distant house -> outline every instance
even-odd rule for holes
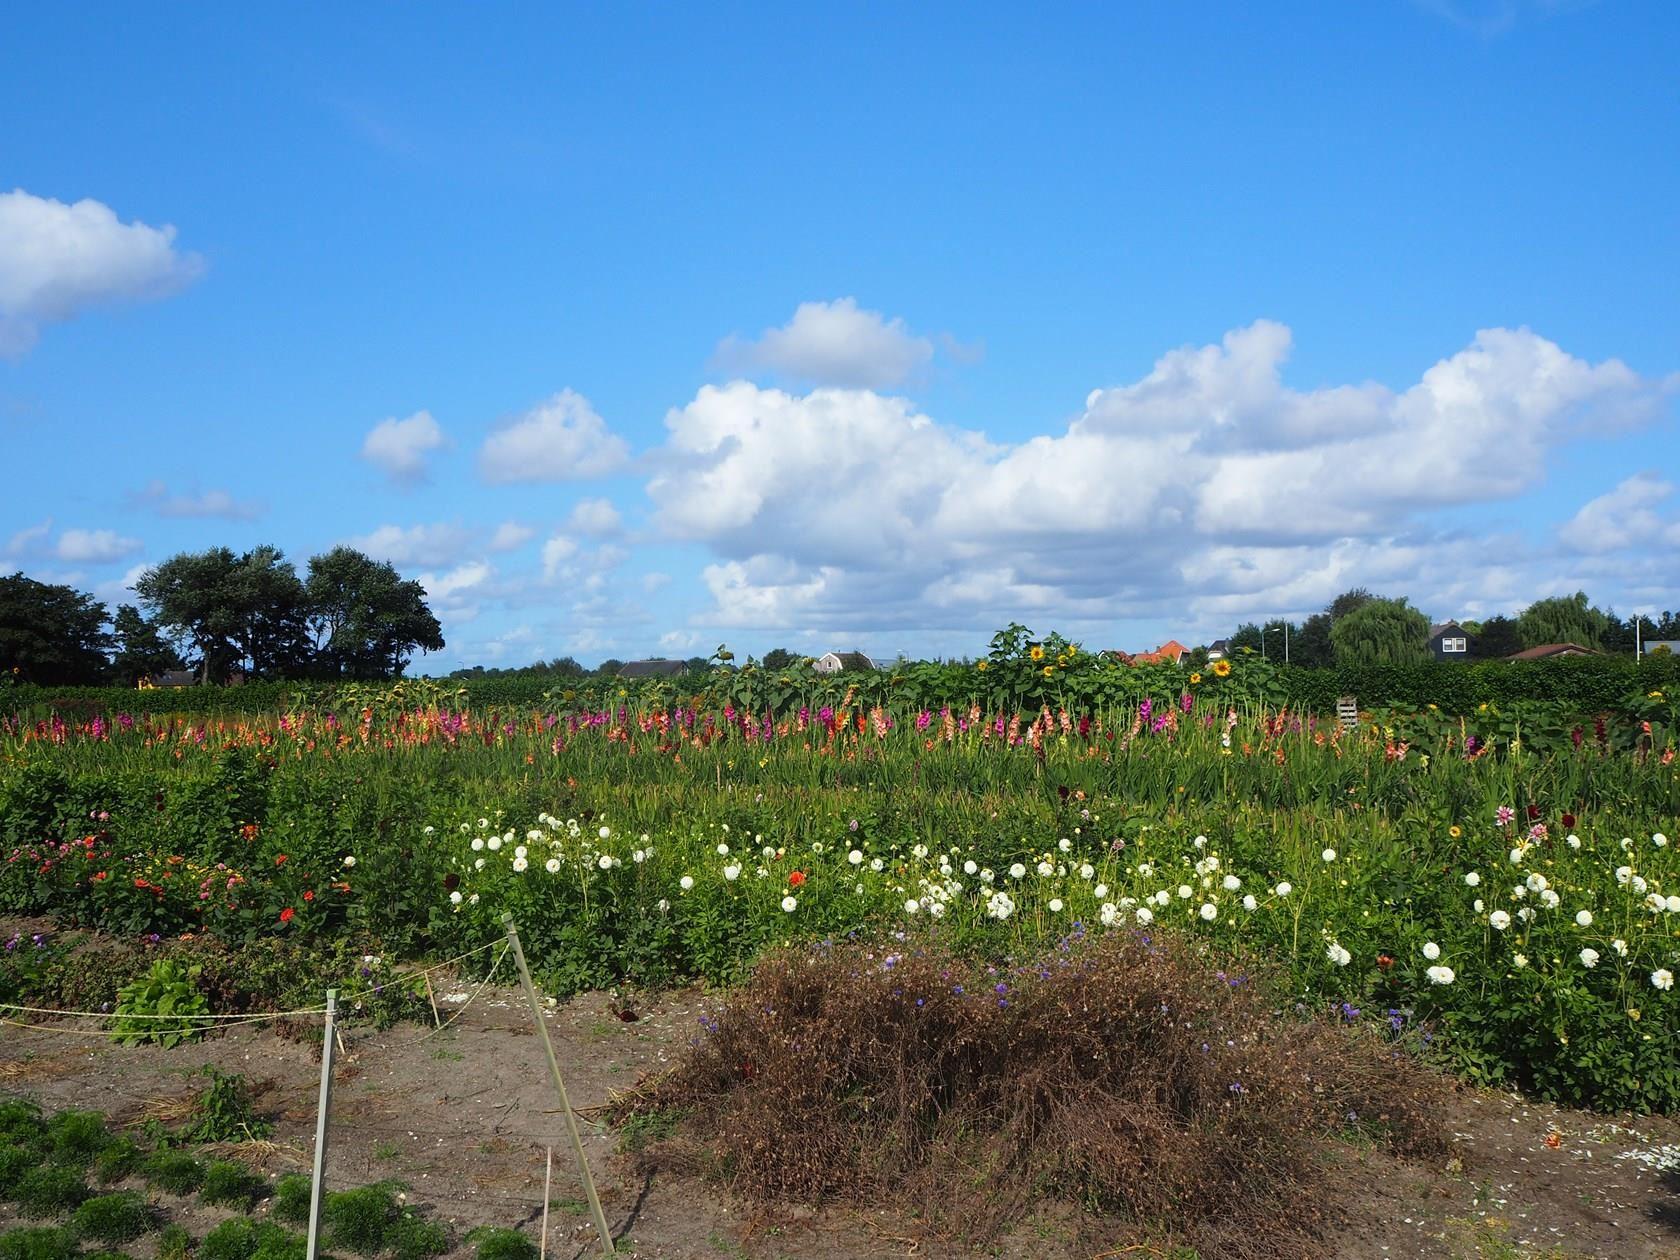
[[[1467,631],[1456,622],[1450,621],[1431,626],[1428,643],[1429,649],[1436,659],[1464,661],[1469,659],[1470,638]]]
[[[187,670],[169,670],[150,678],[140,679],[139,689],[156,689],[191,687],[198,684],[198,678],[195,672]]]
[[[1664,649],[1671,654],[1680,656],[1680,640],[1647,640],[1642,643],[1642,655],[1650,655],[1659,650]]]
[[[1207,659],[1211,662],[1226,658],[1230,653],[1230,639],[1221,638],[1210,643],[1207,648]]]
[[[844,670],[863,671],[876,669],[876,665],[868,656],[860,652],[830,652],[815,660],[812,666],[816,672],[827,675],[837,673]]]
[[[1153,651],[1134,654],[1130,658],[1131,664],[1179,664],[1187,649],[1175,639],[1170,639]]]
[[[1538,660],[1561,656],[1586,655],[1602,655],[1598,650],[1571,643],[1555,643],[1535,646],[1508,656],[1506,660]]]
[[[638,661],[628,662],[621,666],[617,676],[624,679],[636,679],[654,677],[673,677],[685,673],[688,667],[685,661],[672,659],[649,659]]]

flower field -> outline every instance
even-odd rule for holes
[[[760,710],[682,703],[481,711],[370,702],[357,710],[198,718],[120,715],[12,721],[0,735],[0,913],[156,942],[291,940],[403,958],[444,957],[496,937],[504,911],[514,914],[541,980],[555,991],[736,977],[771,944],[872,931],[936,932],[957,947],[1001,960],[1072,935],[1166,931],[1206,942],[1245,974],[1270,974],[1292,1000],[1403,1039],[1476,1081],[1514,1083],[1551,1099],[1608,1108],[1680,1108],[1680,771],[1662,694],[1647,697],[1660,716],[1625,738],[1592,724],[1536,749],[1509,720],[1377,713],[1351,728],[1270,707],[1237,677],[1210,677],[1173,694],[1084,710],[891,707],[850,698]],[[9,942],[0,1001],[48,997],[37,944]]]

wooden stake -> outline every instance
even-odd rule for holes
[[[571,1145],[577,1158],[580,1176],[601,1242],[601,1254],[610,1256],[617,1254],[583,1148],[575,1114],[572,1110],[538,997],[511,913],[505,913],[503,920],[539,1036],[547,1058]],[[305,1260],[315,1260],[312,1255]]]
[[[321,1069],[306,1252],[306,1260],[316,1260],[318,1255],[332,1077],[332,1069],[337,1038],[335,1023],[337,991],[330,988],[327,993]]]
[[[539,1260],[546,1260],[546,1248],[548,1233],[550,1202],[550,1192],[552,1173],[552,1146],[546,1152],[545,1174]]]

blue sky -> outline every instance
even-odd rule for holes
[[[81,585],[115,604],[139,568],[183,549],[274,542],[296,559],[352,541],[428,583],[450,645],[419,668],[772,648],[973,654],[1008,620],[1127,649],[1217,637],[1244,619],[1311,612],[1351,584],[1409,596],[1434,617],[1485,615],[1579,586],[1622,611],[1680,606],[1680,103],[1673,90],[1680,12],[1667,3],[1395,2],[1361,5],[988,7],[866,6],[315,7],[251,18],[223,7],[30,9],[13,16],[0,66],[0,374],[0,434],[13,473],[0,517],[0,566]]]

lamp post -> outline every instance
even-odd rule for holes
[[[1281,626],[1269,627],[1262,627],[1261,631],[1262,637],[1262,655],[1265,656],[1264,647],[1265,643],[1264,634],[1281,631],[1284,643],[1285,663],[1289,663],[1290,657],[1288,623],[1284,622]]]

